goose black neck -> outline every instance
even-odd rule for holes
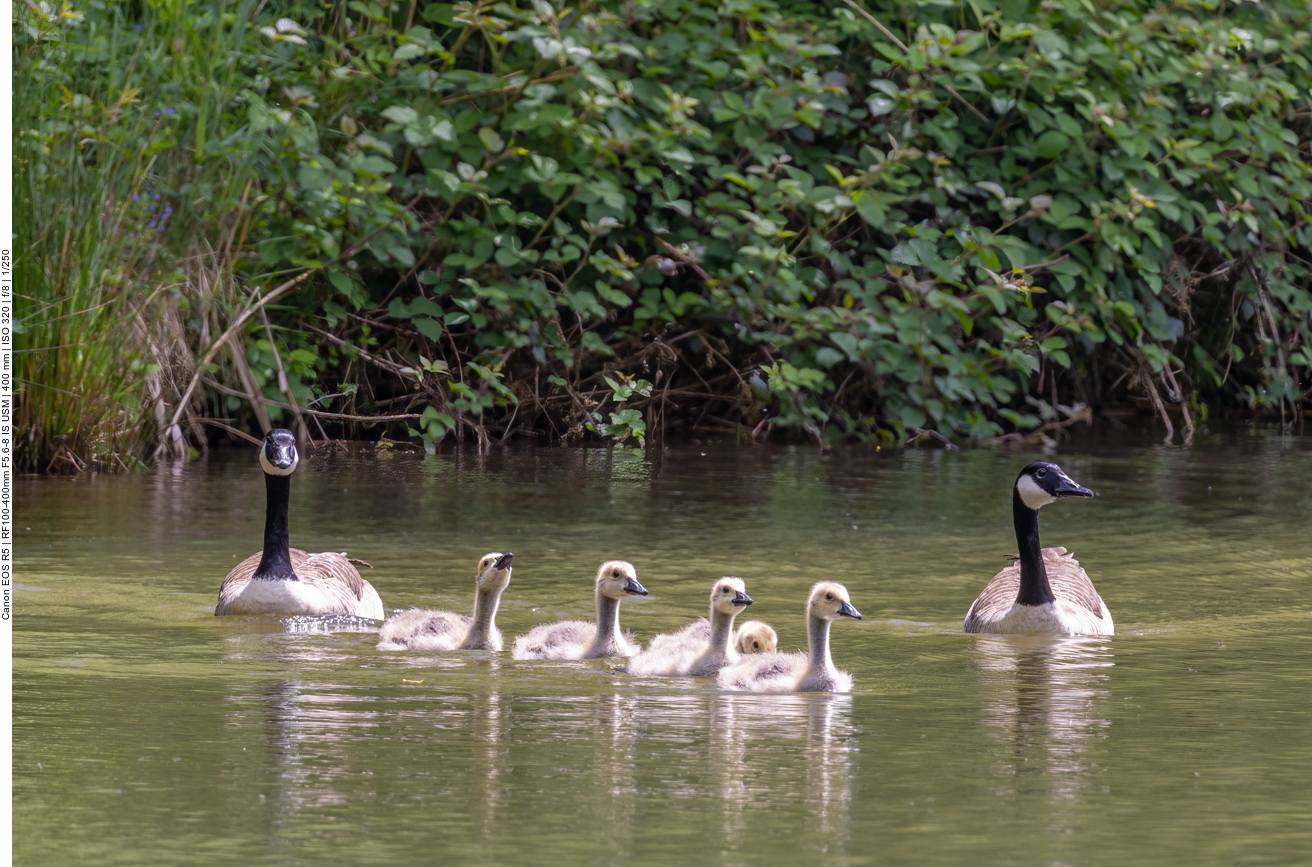
[[[1023,501],[1018,491],[1013,490],[1013,519],[1019,551],[1020,577],[1018,596],[1016,600],[1018,604],[1036,606],[1054,602],[1055,598],[1046,572],[1038,532],[1037,510],[1028,507]]]
[[[266,520],[263,551],[260,562],[253,577],[269,580],[297,580],[292,567],[289,550],[288,518],[290,483],[290,476],[282,476],[266,473]]]

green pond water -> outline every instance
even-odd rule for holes
[[[833,658],[856,682],[852,695],[753,695],[718,691],[711,679],[650,679],[626,675],[618,662],[513,662],[507,653],[406,654],[375,650],[376,623],[347,627],[211,616],[221,577],[262,543],[264,491],[253,447],[126,477],[21,480],[17,488],[13,711],[13,849],[18,864],[725,864],[1219,865],[1307,863],[1312,842],[1312,438],[1244,429],[1202,436],[1190,451],[1114,439],[1073,440],[1049,456],[1100,497],[1051,505],[1039,513],[1043,544],[1067,546],[1083,563],[1115,616],[1117,635],[1099,640],[963,636],[965,608],[1012,551],[1010,483],[1035,452],[1004,450],[883,452],[684,445],[665,450],[527,449],[430,457],[365,450],[314,454],[292,478],[292,544],[362,557],[389,611],[416,605],[470,610],[475,560],[490,550],[515,552],[514,573],[497,621],[509,640],[542,621],[592,614],[591,579],[603,559],[630,559],[651,596],[624,602],[620,620],[642,641],[702,614],[713,578],[738,574],[756,601],[747,615],[774,624],[783,650],[803,647],[805,592],[819,578],[842,580],[865,619],[834,624]]]

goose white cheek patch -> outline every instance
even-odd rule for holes
[[[275,466],[269,462],[263,449],[260,452],[260,463],[263,470],[269,474],[282,476],[292,474],[299,462],[299,455],[293,451],[293,459],[290,467],[284,469]]]
[[[1056,501],[1057,498],[1042,489],[1029,475],[1020,477],[1016,485],[1016,489],[1025,505],[1029,508],[1036,510],[1042,506]]]

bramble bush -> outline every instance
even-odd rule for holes
[[[217,259],[230,320],[292,274],[310,277],[242,326],[248,359],[210,354],[220,319],[189,332],[205,378],[230,392],[226,411],[242,423],[332,394],[346,431],[365,413],[406,415],[403,429],[431,445],[447,436],[505,437],[519,430],[643,441],[659,430],[706,424],[833,443],[849,438],[899,445],[926,434],[964,441],[1060,428],[1097,406],[1142,399],[1165,420],[1206,404],[1295,417],[1308,405],[1312,362],[1309,282],[1312,11],[1307,4],[1058,0],[975,4],[646,0],[622,2],[286,3],[273,12],[177,1],[150,5],[139,22],[95,5],[56,42],[32,37],[15,56],[39,72],[48,106],[82,110],[101,133],[151,109],[139,94],[159,88],[175,112],[165,140],[120,142],[120,152],[159,154],[145,173],[186,208],[189,228],[175,227],[178,250],[224,233]],[[167,165],[205,165],[205,204],[183,199]],[[68,131],[43,125],[32,134],[73,163],[88,159]]]

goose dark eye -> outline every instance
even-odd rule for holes
[[[1036,476],[1041,478],[1047,475],[1047,471],[1046,468],[1041,468],[1036,471]]]
[[[621,574],[619,570],[617,569],[612,571],[612,577],[617,578],[619,578]]]
[[[832,593],[826,593],[826,598],[828,601],[832,601],[834,597]]]

